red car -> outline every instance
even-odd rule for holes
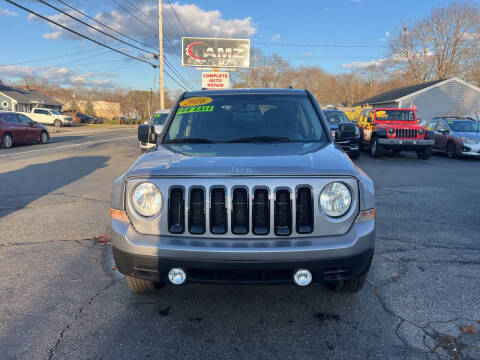
[[[435,142],[433,132],[427,130],[422,126],[418,125],[415,110],[411,109],[391,108],[377,108],[373,109],[365,110],[365,114],[359,120],[358,125],[361,131],[362,144],[369,147],[371,156],[378,158],[383,155],[384,150],[392,150],[397,153],[401,151],[416,151],[418,158],[423,159],[428,159],[432,151],[432,147]]]
[[[6,112],[0,111],[0,148],[11,148],[14,144],[25,143],[41,143],[45,144],[49,141],[50,137],[49,133],[46,127],[33,121],[25,115],[13,112]]]

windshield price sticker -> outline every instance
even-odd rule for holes
[[[179,105],[180,106],[185,107],[196,106],[205,105],[210,103],[214,100],[212,98],[208,97],[191,97],[193,98],[186,99],[180,102]]]
[[[376,117],[386,117],[389,115],[385,112],[387,111],[377,111],[376,113]]]
[[[191,113],[200,112],[211,112],[214,110],[214,106],[212,105],[208,106],[195,106],[179,108],[177,112],[177,114]]]

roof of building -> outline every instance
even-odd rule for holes
[[[46,95],[36,90],[31,89],[19,88],[12,87],[4,85],[0,85],[0,93],[2,93],[8,97],[13,99],[22,104],[40,103],[46,105],[52,105],[61,106],[62,104]]]
[[[423,83],[409,86],[395,89],[385,92],[355,104],[355,106],[360,105],[368,104],[372,105],[386,103],[395,102],[396,100],[425,89],[429,87],[433,86],[449,79],[442,79]]]

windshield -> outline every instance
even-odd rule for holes
[[[167,113],[155,113],[152,117],[150,121],[150,124],[153,125],[164,125],[165,121],[167,118],[169,114]]]
[[[413,110],[377,110],[375,116],[376,114],[376,120],[381,121],[415,121],[415,115]]]
[[[53,114],[57,115],[61,115],[58,111],[50,109],[49,111]]]
[[[212,95],[208,97],[191,98],[180,102],[187,106],[180,106],[166,134],[164,143],[185,142],[203,142],[207,143],[230,142],[328,142],[327,138],[318,115],[309,99],[306,95],[280,95],[240,94],[238,95]]]
[[[467,120],[459,120],[453,121],[449,120],[451,121],[447,121],[449,127],[455,132],[478,132],[479,130],[479,124],[477,121]]]
[[[350,122],[350,121],[346,115],[346,114],[340,111],[333,111],[325,110],[324,113],[327,120],[328,126],[335,125],[342,123]]]

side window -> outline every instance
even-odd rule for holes
[[[439,120],[438,122],[437,120],[436,130],[443,129],[445,130],[449,128],[448,127],[444,120]]]
[[[41,110],[37,109],[34,109],[34,113],[37,114],[41,114]]]
[[[21,123],[26,124],[31,124],[34,122],[31,119],[26,116],[21,114],[17,114],[17,115],[19,118]]]
[[[373,111],[369,111],[367,117],[367,122],[371,124],[373,123],[373,116],[374,112]]]
[[[433,121],[429,123],[428,128],[429,129],[435,131],[437,130],[438,126],[438,121]]]
[[[2,120],[8,123],[19,123],[18,119],[17,118],[16,114],[7,114],[2,117]]]

